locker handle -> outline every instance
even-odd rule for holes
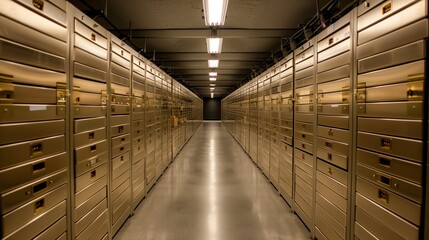
[[[118,132],[121,133],[124,131],[124,126],[119,126],[118,128]]]
[[[120,147],[120,150],[121,152],[124,151],[125,147]]]
[[[36,214],[42,211],[43,211],[43,209],[45,205],[45,203],[44,198],[43,198],[39,200],[34,203],[34,213],[36,213]]]
[[[381,189],[379,189],[378,192],[378,198],[381,202],[385,203],[389,203],[389,194],[388,192]]]
[[[96,170],[93,170],[90,174],[91,179],[92,178],[96,177]]]
[[[124,156],[121,156],[120,159],[121,162],[125,161],[124,160]]]
[[[393,3],[389,2],[387,4],[382,7],[382,13],[383,15],[391,11],[392,9],[392,4]]]
[[[392,149],[392,139],[386,138],[381,138],[381,142],[380,145],[381,149],[390,150]]]
[[[34,185],[32,191],[33,189],[33,194],[41,191],[47,188],[48,186],[48,182],[46,181],[42,181],[44,182]]]
[[[124,142],[125,141],[125,137],[122,137],[121,140],[121,142]]]
[[[331,148],[332,148],[332,145],[334,145],[330,142],[325,142],[325,146]]]
[[[379,182],[380,182],[386,185],[390,186],[391,182],[391,179],[389,177],[381,176],[379,178]]]
[[[90,132],[88,135],[89,140],[93,140],[95,136],[95,132]]]
[[[41,171],[45,170],[45,162],[41,162],[36,164],[35,164],[32,166],[33,170],[33,174],[37,173]]]
[[[31,157],[37,156],[42,154],[43,152],[43,145],[40,141],[39,143],[34,143],[30,145],[30,153]]]
[[[332,154],[330,153],[328,153],[327,157],[329,161],[332,161]]]
[[[329,45],[331,45],[334,41],[335,40],[331,37],[330,39],[329,37],[328,44]]]
[[[44,5],[44,1],[42,0],[33,0],[32,4],[33,4],[34,7],[42,11],[43,11]]]
[[[379,158],[379,163],[380,165],[385,167],[390,168],[391,164],[391,160],[386,158],[380,157]]]
[[[92,152],[96,151],[97,147],[96,145],[92,145],[94,146],[90,146],[90,152]]]
[[[89,166],[89,167],[99,162],[100,161],[100,157],[96,157],[98,158],[91,159],[88,161],[87,166]]]

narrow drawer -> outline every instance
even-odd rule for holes
[[[115,125],[111,126],[111,133],[112,137],[115,137],[124,134],[128,134],[130,131],[130,125],[129,123],[125,123],[127,124]]]
[[[310,154],[313,154],[313,144],[308,143],[303,141],[297,140],[295,138],[295,147],[306,152]]]
[[[61,119],[65,118],[66,110],[65,106],[58,105],[30,104],[2,104],[0,107],[0,123],[24,122],[35,121],[40,121]]]
[[[94,195],[93,194],[98,192],[99,190],[104,188],[107,184],[107,175],[103,176],[97,180],[92,184],[83,189],[82,191],[78,192],[75,196],[75,206],[78,208],[90,198]]]
[[[319,92],[317,96],[318,107],[322,107],[322,111],[324,106],[335,106],[338,104],[344,104],[349,103],[349,100],[350,96],[349,91],[337,91],[339,92],[323,93]],[[327,104],[337,104],[335,105],[325,105]],[[343,110],[341,113],[345,113]]]
[[[107,115],[106,114],[106,107],[104,106],[74,106],[73,109],[74,118],[76,119],[83,118],[94,118]]]
[[[2,159],[0,169],[16,165],[32,160],[45,157],[53,154],[57,154],[65,151],[65,135],[61,135],[57,136],[29,141],[0,146],[0,159]]]
[[[104,212],[107,208],[107,199],[104,199],[100,202],[84,216],[78,221],[77,221],[75,226],[76,236],[80,234]]]
[[[3,96],[3,100],[8,103],[12,104],[37,104],[64,105],[64,101],[65,95],[65,87],[62,89],[34,86],[22,85],[7,83],[0,83],[0,90]],[[62,94],[63,98],[57,97]]]
[[[323,126],[336,128],[347,129],[349,128],[349,117],[347,116],[337,116],[323,115],[319,115],[317,116],[318,122],[318,124]]]
[[[324,235],[325,235],[330,239],[346,239],[346,227],[342,225],[334,218],[324,209],[318,204],[316,204],[315,209],[316,218],[315,225],[319,227],[322,231]]]
[[[35,240],[47,240],[51,239],[62,240],[66,240],[66,236],[67,224],[66,216],[62,217],[62,218],[52,225],[47,229],[37,236],[38,237],[32,238]]]
[[[79,147],[81,146],[90,144],[94,142],[98,142],[106,139],[106,130],[103,126],[103,128],[101,128],[84,132],[79,132],[81,133],[74,134],[74,143],[75,147]]]
[[[360,132],[358,132],[358,139],[357,144],[359,147],[394,156],[406,158],[418,162],[422,162],[422,141],[396,137]]]
[[[74,133],[78,133],[85,132],[92,130],[93,130],[107,126],[106,125],[106,119],[103,117],[99,117],[101,118],[84,119],[74,120]]]
[[[351,39],[349,38],[350,34],[350,31],[351,30],[347,29],[345,30],[349,33],[346,35],[344,35],[345,39],[341,39],[339,43],[318,53],[318,61],[321,62],[327,59],[329,59],[340,54],[350,50],[351,48]],[[333,41],[335,37],[333,35],[333,38],[331,38],[327,39],[328,42]]]
[[[4,214],[44,194],[49,191],[58,187],[66,183],[67,182],[68,174],[67,170],[65,169],[33,182],[9,192],[5,193],[1,195],[1,213]]]
[[[420,215],[421,207],[417,204],[406,199],[392,192],[378,186],[370,183],[358,177],[357,180],[357,185],[356,189],[359,193],[375,202],[384,207],[406,219],[412,223],[418,226],[420,225]]]
[[[316,177],[317,181],[321,183],[336,193],[343,198],[346,203],[347,195],[347,185],[345,185],[336,180],[329,176],[319,171],[317,171]]]
[[[360,236],[360,239],[379,239],[386,236],[386,239],[401,239],[401,237],[394,231],[375,218],[375,216],[372,216],[360,208],[356,206],[356,220],[355,224],[360,227],[355,229],[355,234]],[[364,238],[362,237],[370,234],[370,238]]]
[[[102,29],[99,25],[94,22],[92,24],[88,22],[83,23],[79,20],[75,18],[74,23],[74,31],[85,39],[92,43],[94,45],[96,45],[106,50],[107,52],[107,45],[108,45],[106,37],[105,37],[107,34],[104,29]],[[96,26],[93,28],[87,26],[89,26]],[[87,24],[91,24],[92,25],[87,25]]]
[[[8,235],[12,233],[27,224],[33,221],[37,221],[38,217],[42,215],[50,209],[54,207],[61,202],[66,199],[67,195],[67,189],[66,184],[60,187],[38,198],[37,198],[26,204],[21,206],[17,209],[2,216],[2,235]]]
[[[358,130],[361,131],[373,133],[384,134],[401,137],[407,138],[422,139],[422,129],[423,125],[421,120],[403,119],[398,119],[376,118],[372,118],[358,117]]]
[[[360,149],[357,149],[357,162],[358,164],[367,166],[388,174],[411,181],[419,185],[423,184],[422,183],[422,164],[413,162],[397,158],[392,157],[385,155],[372,152]]]
[[[306,133],[312,134],[313,132],[313,124],[306,123],[302,123],[296,122],[294,128],[295,126],[295,131]]]
[[[295,139],[311,143],[313,142],[313,135],[312,133],[304,132],[295,131],[294,137]]]
[[[96,235],[102,230],[100,229],[105,230],[103,234],[102,233],[103,237],[105,233],[107,233],[108,212],[108,211],[107,209],[93,221],[81,234],[76,237],[76,240],[92,239],[96,239],[94,235]]]
[[[111,114],[117,115],[118,114],[129,114],[130,110],[130,106],[128,105],[124,105],[112,104],[111,107]]]
[[[118,137],[112,138],[112,143],[111,141],[112,147],[112,157],[115,157],[126,152],[130,150],[130,136],[128,133],[127,135],[123,135]]]
[[[0,182],[2,183],[0,187],[0,192],[4,192],[13,188],[50,174],[62,169],[67,168],[68,164],[66,153],[62,153],[53,155],[40,159],[30,162],[19,165],[11,168],[0,170]],[[21,176],[18,178],[15,176]]]
[[[106,140],[104,140],[99,142],[81,147],[75,149],[75,161],[78,163],[87,160],[87,159],[96,157],[98,155],[107,151],[107,144]]]
[[[347,172],[343,170],[338,168],[318,159],[317,162],[317,170],[325,174],[331,178],[337,181],[343,185],[346,186],[348,185],[347,180]]]
[[[318,193],[316,193],[316,201],[320,206],[331,214],[336,220],[337,221],[344,226],[346,226],[347,222],[347,215],[336,206],[328,200]]]
[[[100,202],[105,200],[107,195],[106,191],[106,186],[99,189],[101,190],[96,191],[93,195],[88,198],[82,203],[77,207],[74,210],[75,215],[74,220],[76,222],[80,219],[95,207]]]
[[[317,135],[324,138],[331,139],[337,141],[342,142],[346,144],[349,144],[350,138],[350,132],[347,130],[338,129],[334,128],[325,127],[321,126],[317,126]]]
[[[358,176],[369,181],[370,182],[382,187],[389,189],[389,190],[408,198],[418,203],[422,203],[422,187],[414,183],[395,177],[391,175],[380,172],[362,165],[357,165],[357,172]]]
[[[351,62],[351,55],[350,51],[347,51],[324,61],[323,62],[319,62],[317,66],[317,73],[320,73],[328,71],[343,65],[348,64]]]
[[[42,215],[30,222],[26,225],[13,233],[7,236],[2,235],[2,239],[31,239],[35,237],[40,233],[41,229],[45,229],[46,227],[51,225],[57,221],[63,216],[65,215],[66,211],[66,202],[65,200],[60,203],[46,212]]]
[[[92,184],[107,174],[108,170],[107,164],[103,164],[87,173],[84,174],[76,178],[75,183],[75,192],[77,193],[82,190],[86,187]]]
[[[106,162],[108,157],[107,156],[107,152],[103,152],[91,158],[80,161],[75,164],[75,176],[77,177],[93,169]]]
[[[385,102],[390,101],[390,102],[397,101],[419,101],[423,100],[423,81],[413,81],[410,82],[395,84],[386,85],[367,88],[358,90],[359,92],[365,91],[365,93],[359,95],[365,100],[360,100],[360,102],[381,102],[381,101]]]
[[[341,155],[348,156],[349,151],[349,147],[347,143],[339,142],[331,140],[324,138],[318,137],[317,139],[317,143],[318,147],[324,148],[330,151],[341,154]]]
[[[112,174],[112,180],[114,180],[121,175],[126,171],[130,169],[129,156],[129,152],[126,153],[112,160],[113,167]]]
[[[378,205],[372,201],[357,192],[356,197],[356,206],[361,209],[365,209],[365,210],[369,215],[374,217],[386,227],[391,231],[396,233],[400,236],[405,239],[418,239],[419,233],[418,228],[405,220],[385,209],[385,208]]]
[[[310,67],[312,67],[314,64],[314,60],[313,56],[310,56],[301,61],[298,61],[299,58],[306,57],[303,55],[299,56],[297,56],[295,64],[295,75],[298,72]]]
[[[319,105],[317,106],[317,110],[318,114],[337,115],[348,115],[350,110],[349,104],[322,104],[324,105]]]
[[[389,102],[383,103],[385,102],[377,103],[357,103],[357,112],[358,116],[373,117],[399,118],[408,118],[421,119],[423,115],[423,102],[419,101],[411,101],[407,102]]]
[[[333,190],[318,181],[316,181],[316,192],[318,193],[333,204],[343,212],[347,214],[347,200]]]

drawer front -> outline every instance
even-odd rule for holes
[[[350,96],[349,91],[340,91],[342,92],[324,93],[319,92],[317,96],[318,107],[322,107],[322,111],[323,110],[323,106],[337,106],[335,105],[325,105],[328,104],[344,104],[349,103],[349,100]],[[347,108],[346,111],[348,110]]]
[[[421,119],[423,115],[423,103],[419,101],[417,102],[404,102],[370,103],[361,103],[357,104],[357,112],[358,116],[373,117],[400,118],[408,118]]]
[[[62,240],[66,240],[66,235],[67,225],[66,216],[62,217],[62,218],[52,225],[46,230],[33,239],[36,240],[44,240],[53,239]]]
[[[74,118],[78,119],[83,118],[94,118],[107,115],[106,114],[106,108],[105,106],[101,107],[97,106],[74,106],[73,109]]]
[[[57,154],[65,151],[65,139],[64,135],[59,135],[61,136],[57,136],[29,141],[0,146],[0,159],[2,159],[0,169],[16,165],[21,163],[55,154]]]
[[[75,191],[76,193],[82,190],[86,187],[92,184],[98,180],[106,175],[108,171],[107,166],[107,164],[103,164],[87,173],[84,174],[76,178],[75,183]]]
[[[75,176],[79,176],[89,171],[90,170],[95,168],[99,166],[107,161],[107,152],[104,152],[99,154],[94,157],[87,159],[81,161],[76,163],[75,168]]]
[[[325,174],[331,178],[346,186],[348,185],[347,182],[347,172],[341,169],[335,167],[325,162],[318,159],[317,162],[317,170]]]
[[[62,154],[51,155],[45,158],[39,159],[31,162],[25,163],[9,169],[0,170],[0,182],[2,183],[0,187],[0,192],[6,191],[14,187],[22,185],[39,178],[53,173],[61,169],[67,168],[67,158],[65,153],[60,153]],[[18,178],[15,176],[22,176]]]
[[[318,147],[320,147],[336,153],[338,153],[345,156],[348,156],[349,148],[348,144],[331,140],[319,137],[317,139],[317,143]]]
[[[361,194],[370,199],[378,204],[395,213],[406,219],[412,223],[418,226],[420,225],[420,213],[421,209],[419,205],[400,196],[394,193],[383,188],[381,188],[362,179],[358,177],[356,190]]]
[[[398,235],[395,231],[393,231],[388,227],[378,220],[376,218],[365,211],[358,207],[356,207],[356,225],[358,225],[362,227],[359,229],[355,229],[355,235],[362,234],[363,236],[367,235],[371,235],[371,238],[367,238],[369,239],[376,238],[374,239],[379,239],[383,237],[386,237],[386,239],[401,239],[402,237]],[[366,238],[359,238],[362,239],[368,239]]]
[[[106,139],[106,130],[103,126],[103,128],[92,130],[86,132],[82,132],[75,134],[74,135],[74,143],[75,147],[78,147],[90,144],[94,142],[98,142],[103,140]]]
[[[418,162],[422,162],[422,141],[382,135],[366,133],[362,132],[358,132],[358,141],[357,145],[362,148],[398,157],[402,157]]]
[[[77,207],[74,209],[75,215],[74,221],[76,221],[76,222],[80,219],[95,207],[99,203],[104,199],[105,199],[107,195],[106,191],[107,191],[106,187],[104,186],[93,194]]]
[[[116,162],[120,162],[120,165],[118,166],[114,166],[112,173],[112,180],[114,180],[124,173],[125,172],[130,169],[129,157],[126,160],[125,156],[122,161],[120,160],[124,155],[128,155],[129,156],[129,152],[125,154],[120,156],[113,160],[114,162],[115,160],[117,161],[112,163],[116,165],[119,164]],[[119,160],[116,159],[120,158],[119,159]]]
[[[74,29],[75,33],[79,34],[81,37],[89,41],[92,45],[96,45],[107,51],[107,47],[108,43],[106,37],[104,36],[107,36],[107,31],[106,31],[100,27],[94,21],[92,24],[88,22],[80,22],[82,21],[75,18],[74,23]],[[90,27],[88,26],[94,26],[94,28]],[[90,18],[84,18],[86,19],[84,20],[88,19]],[[86,25],[89,24],[91,25]]]
[[[313,154],[313,144],[308,143],[303,141],[300,141],[295,139],[295,147],[310,154]]]
[[[422,183],[422,166],[421,164],[392,157],[385,155],[363,150],[361,149],[357,149],[357,162],[358,164],[367,166],[379,171],[401,178],[411,181],[419,185],[423,184]]]
[[[348,156],[341,155],[330,151],[323,148],[318,147],[317,150],[317,157],[336,166],[346,170],[348,169]]]
[[[419,101],[423,100],[423,81],[411,81],[413,82],[400,83],[366,88],[357,90],[365,94],[360,94],[360,98],[359,102],[381,102],[381,101],[385,102],[390,101],[390,102],[397,101]]]
[[[323,234],[327,236],[330,239],[346,239],[346,227],[337,222],[329,213],[318,204],[316,204],[315,209],[316,214],[316,218],[315,225],[319,227]]]
[[[74,133],[79,133],[88,131],[104,127],[106,126],[106,119],[103,117],[99,117],[101,118],[84,119],[74,120]]]
[[[39,105],[33,104],[2,104],[0,107],[0,123],[22,122],[52,120],[61,119],[65,118],[66,110],[65,106],[48,105],[44,105],[40,104]]]
[[[127,124],[119,125],[117,125],[111,126],[111,133],[112,137],[116,137],[116,136],[124,134],[128,134],[130,131],[130,125],[128,122]]]
[[[93,194],[104,188],[107,184],[107,175],[103,176],[92,184],[88,186],[84,189],[75,195],[75,206],[78,207],[82,204],[84,203],[91,198]]]
[[[349,25],[345,26],[338,30],[334,33],[328,36],[322,40],[318,42],[317,47],[319,53],[329,48],[336,47],[338,43],[340,43],[344,40],[349,38],[350,36],[350,25],[348,24]],[[322,32],[319,36],[319,37],[323,37],[323,33]],[[349,19],[350,17],[349,15],[344,17]],[[339,22],[334,23],[335,24]]]
[[[357,168],[357,172],[358,176],[369,181],[370,182],[379,186],[389,189],[389,190],[406,197],[418,203],[422,203],[422,188],[421,186],[393,176],[375,170],[358,164]]]
[[[370,118],[358,117],[358,130],[361,131],[373,133],[384,134],[401,137],[418,139],[422,139],[422,129],[423,125],[421,120],[403,119],[397,119],[375,118]]]
[[[99,217],[107,208],[107,199],[104,199],[100,202],[83,217],[78,221],[76,223],[75,228],[76,234],[77,236],[82,233],[83,230],[85,229]]]
[[[339,209],[343,212],[347,214],[347,200],[345,199],[340,195],[331,189],[320,182],[318,181],[316,181],[316,192],[322,196],[333,204]]]
[[[340,128],[344,129],[348,129],[349,127],[349,117],[347,116],[336,116],[322,115],[318,115],[317,117],[318,121],[318,125],[329,127]]]
[[[343,143],[348,144],[350,140],[350,135],[349,131],[345,130],[320,126],[318,126],[317,129],[317,135],[324,138],[333,140],[338,141]]]
[[[88,145],[81,147],[75,149],[75,161],[78,162],[84,161],[90,158],[93,158],[98,155],[107,151],[107,143],[105,140],[89,145]]]
[[[340,223],[344,226],[346,226],[347,220],[347,215],[336,206],[328,200],[318,193],[316,193],[316,200],[317,204],[318,204],[327,211]]]
[[[374,217],[380,222],[384,223],[385,227],[389,228],[389,232],[394,232],[398,234],[401,238],[408,239],[418,239],[419,233],[418,228],[405,220],[394,214],[365,197],[357,192],[356,197],[356,206],[361,209],[365,209],[365,210],[369,215]]]
[[[317,86],[317,90],[318,94],[328,93],[333,92],[337,92],[339,91],[344,92],[344,91],[348,92],[350,88],[350,78],[344,78],[342,79],[325,83],[319,83]]]
[[[347,39],[339,40],[342,41],[338,43],[334,46],[323,51],[318,53],[318,61],[321,62],[327,59],[329,59],[340,54],[350,50],[351,48],[351,39],[349,38],[350,34],[350,30],[344,29],[349,32],[345,35],[343,36],[347,38]],[[333,40],[335,37],[333,35],[334,38],[331,38],[327,39],[328,42],[332,39],[333,42]]]
[[[348,115],[350,110],[349,104],[322,104],[324,105],[319,105],[317,106],[317,110],[318,114],[337,115]]]
[[[45,194],[45,193],[62,185],[67,182],[68,173],[66,169],[53,174],[38,180],[37,180],[19,188],[1,195],[1,213],[4,214],[25,203]]]

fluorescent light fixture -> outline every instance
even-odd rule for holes
[[[212,99],[214,97],[214,93],[212,91],[211,96]]]
[[[209,72],[209,76],[212,77],[216,77],[217,76],[217,72]]]
[[[211,77],[210,76],[209,81],[216,81],[216,77]]]
[[[209,68],[217,68],[219,64],[219,60],[211,59],[213,60],[208,60],[208,64]]]
[[[208,38],[206,39],[207,43],[207,49],[208,53],[214,54],[221,53],[222,45],[223,38]]]
[[[216,89],[213,87],[211,87],[210,90],[213,91]]]
[[[225,22],[226,13],[228,4],[228,0],[203,0],[203,5],[205,22],[207,26],[223,26]]]
[[[213,83],[209,85],[211,86],[212,87],[216,86],[217,85]]]

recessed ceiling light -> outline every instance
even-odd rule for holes
[[[214,93],[212,91],[211,96],[212,99],[214,97]]]
[[[207,43],[207,49],[208,53],[214,54],[221,53],[222,45],[223,38],[208,38],[206,39]]]
[[[213,87],[211,87],[210,90],[213,91],[216,89]]]
[[[209,76],[212,77],[216,77],[217,76],[217,72],[209,72]]]
[[[209,68],[217,68],[219,64],[219,60],[213,59],[209,60],[208,59],[208,64]]]
[[[226,13],[228,4],[228,0],[203,0],[203,4],[205,23],[208,26],[220,26],[224,25],[225,21]]]
[[[213,83],[208,85],[212,86],[210,87],[213,87],[217,85]]]
[[[216,81],[216,77],[211,77],[210,76],[209,81]]]

